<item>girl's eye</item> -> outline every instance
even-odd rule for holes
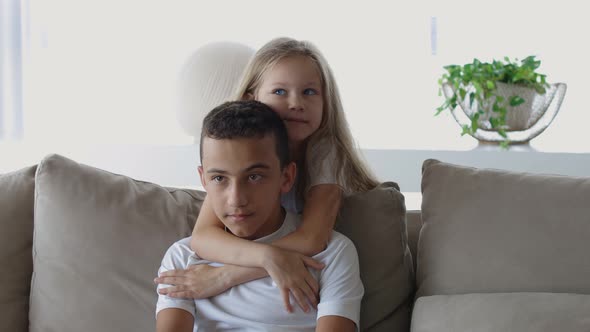
[[[304,95],[317,95],[317,91],[315,89],[309,88],[304,90]]]
[[[275,89],[273,92],[273,94],[280,95],[284,95],[286,94],[286,90],[282,89]]]
[[[249,175],[249,179],[252,181],[257,181],[261,179],[262,177],[261,175],[255,174],[251,174],[253,175]]]

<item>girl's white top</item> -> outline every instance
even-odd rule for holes
[[[335,168],[336,152],[334,148],[329,146],[328,142],[323,142],[312,147],[308,161],[307,168],[310,175],[310,181],[307,186],[307,190],[317,185],[324,184],[335,184],[341,187],[346,195],[348,192],[344,180],[337,177]],[[295,184],[290,191],[281,197],[281,205],[290,212],[302,214],[303,210],[303,201],[297,197],[298,184],[301,175],[298,168]]]

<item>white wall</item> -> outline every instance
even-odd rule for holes
[[[244,43],[257,48],[272,38],[282,36],[311,40],[322,50],[335,72],[352,132],[362,148],[396,149],[468,150],[474,147],[474,140],[459,136],[460,130],[448,112],[434,118],[434,110],[443,100],[438,95],[437,79],[443,72],[443,65],[470,62],[475,56],[485,61],[506,56],[523,58],[534,53],[542,62],[541,71],[547,73],[550,81],[566,82],[569,88],[560,112],[551,127],[534,141],[540,150],[556,152],[590,152],[590,137],[584,125],[590,122],[590,114],[587,110],[585,82],[590,73],[590,67],[583,65],[590,55],[584,41],[590,25],[581,4],[572,0],[557,2],[525,0],[515,1],[423,1],[397,2],[388,0],[358,1],[322,1],[302,0],[289,7],[269,0],[235,1],[155,1],[29,0],[29,7],[25,73],[25,140],[52,143],[59,145],[108,143],[121,144],[184,144],[192,142],[176,122],[174,85],[182,65],[194,50],[208,42],[227,40]],[[434,16],[436,20],[436,41],[432,36]]]

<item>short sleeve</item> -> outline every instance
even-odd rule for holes
[[[325,141],[323,141],[311,148],[309,159],[308,157],[307,167],[310,177],[309,188],[321,184],[335,184],[343,187],[343,183],[337,177],[335,169],[336,157],[336,150]]]
[[[361,303],[364,292],[364,288],[360,276],[360,272],[357,252],[351,240],[339,233],[334,231],[330,246],[335,246],[326,250],[328,256],[323,257],[322,261],[327,263],[325,268],[321,271],[320,282],[320,302],[318,305],[318,311],[317,320],[321,317],[331,315],[344,317],[353,321],[356,325],[358,331],[360,324],[360,315]],[[314,257],[322,255],[322,252]]]
[[[186,269],[190,258],[194,255],[190,248],[190,236],[173,244],[167,251],[162,261],[161,266],[158,271],[158,275],[166,271],[177,269]],[[195,317],[196,309],[194,300],[190,299],[180,299],[158,294],[158,298],[156,308],[156,316],[162,310],[170,308],[175,308],[182,309],[189,312]],[[170,287],[172,285],[159,284],[157,288],[158,289]]]

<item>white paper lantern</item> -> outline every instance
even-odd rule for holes
[[[207,113],[218,105],[233,98],[243,72],[248,62],[256,51],[248,46],[233,42],[216,42],[202,46],[191,55],[181,69],[177,85],[177,104],[176,109],[178,121],[185,132],[199,140],[203,120]]]

